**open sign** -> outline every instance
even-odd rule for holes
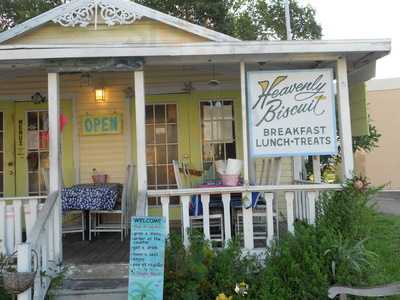
[[[89,115],[82,117],[81,131],[83,136],[97,135],[122,134],[122,115],[118,114],[113,114],[111,115]]]

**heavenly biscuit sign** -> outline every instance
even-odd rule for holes
[[[260,71],[248,72],[247,78],[248,90],[248,103],[250,150],[253,157],[276,156],[274,157],[289,156],[324,155],[337,153],[336,136],[335,105],[333,89],[333,80],[332,69],[314,69],[312,70],[268,71]]]

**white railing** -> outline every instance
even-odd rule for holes
[[[47,198],[43,206],[36,215],[37,217],[30,230],[27,230],[27,242],[17,245],[17,272],[31,272],[33,269],[37,271],[34,283],[33,290],[29,289],[23,293],[18,295],[18,300],[44,300],[52,278],[58,271],[58,267],[61,260],[61,234],[60,230],[61,224],[60,220],[61,216],[59,193],[52,193]],[[37,260],[32,260],[32,253],[37,254]]]
[[[170,197],[179,196],[182,214],[181,221],[184,246],[188,246],[190,242],[189,239],[190,230],[195,227],[196,222],[200,217],[202,229],[205,239],[213,241],[210,224],[215,221],[215,216],[210,213],[210,196],[219,195],[222,202],[222,212],[215,215],[222,216],[223,220],[222,231],[224,245],[233,237],[233,233],[237,236],[242,238],[244,248],[248,250],[254,250],[260,246],[254,245],[257,240],[264,238],[266,246],[270,243],[279,232],[279,224],[285,223],[279,220],[277,205],[278,199],[282,200],[286,206],[285,220],[287,224],[287,230],[293,233],[295,219],[305,219],[310,223],[315,223],[315,205],[318,193],[323,191],[336,190],[342,189],[340,184],[308,184],[304,185],[251,186],[209,188],[197,188],[172,190],[149,190],[147,194],[150,197],[160,197],[162,206],[162,215],[166,218],[167,224],[167,235],[170,231],[169,205]],[[263,193],[264,203],[254,208],[250,206],[247,208],[243,205],[235,209],[231,207],[232,194],[240,194],[242,199],[251,199],[252,193]],[[190,216],[189,207],[191,201],[194,195],[200,195],[203,208],[202,216],[198,217]],[[295,212],[300,210],[297,208],[296,193],[301,193],[305,195],[303,203],[307,202],[302,209],[307,209],[307,212],[301,216]]]
[[[0,254],[9,255],[16,251],[16,246],[25,240],[36,222],[38,212],[41,208],[46,196],[36,196],[32,197],[18,197],[0,198]]]
[[[319,193],[317,191],[314,193],[309,193],[303,190],[295,191],[294,207],[294,211],[295,219],[307,220],[311,223],[315,223],[315,200],[319,197]],[[307,185],[314,184],[314,181],[304,180],[295,180],[295,185]]]

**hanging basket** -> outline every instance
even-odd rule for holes
[[[36,251],[32,250],[33,255],[36,259],[36,265],[35,263],[36,269],[34,272],[24,272],[8,271],[9,263],[10,259],[16,254],[16,252],[7,258],[4,263],[2,267],[2,286],[8,293],[12,295],[16,295],[20,294],[33,287],[35,278],[37,272],[38,260],[38,256]]]

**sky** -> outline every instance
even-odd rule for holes
[[[377,71],[376,78],[387,78],[400,77],[400,0],[300,0],[299,2],[310,4],[316,9],[317,19],[323,30],[323,39],[349,39],[392,38],[392,52],[387,56],[377,61]]]

